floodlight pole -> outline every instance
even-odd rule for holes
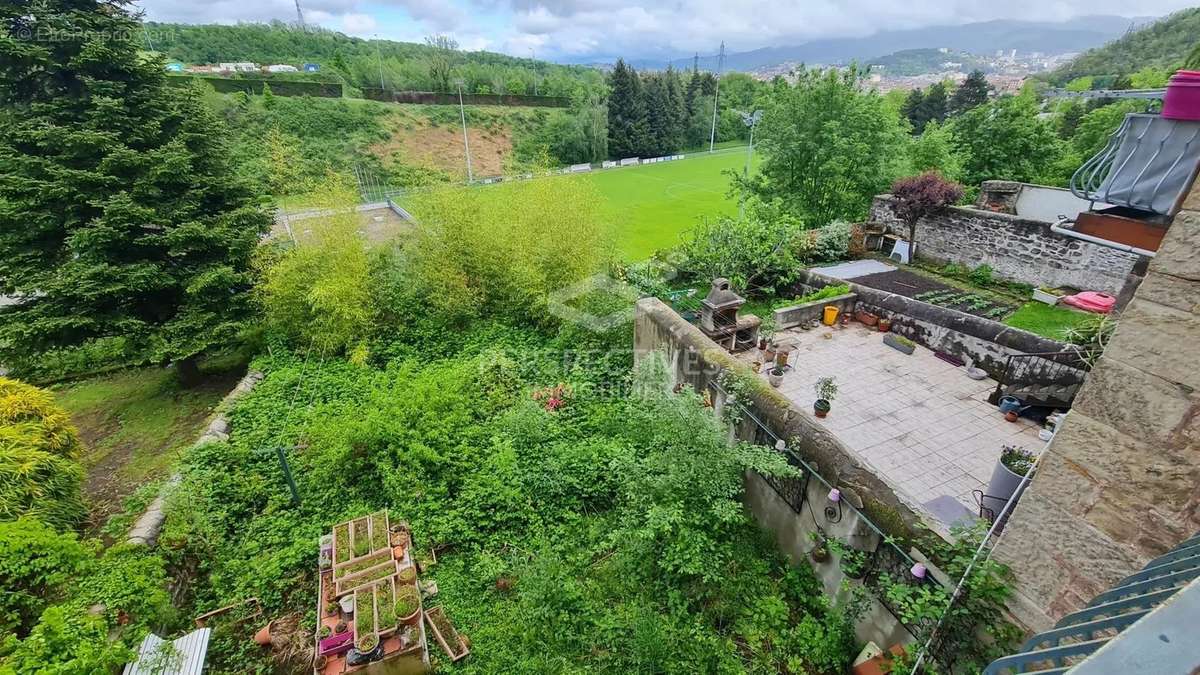
[[[378,64],[380,81],[380,87],[381,91],[384,90],[384,83],[383,68],[380,44],[379,42],[377,34],[375,37],[376,41],[377,55]]]
[[[714,92],[714,106],[710,136],[710,153],[714,152],[715,140],[715,129],[717,121],[717,116],[719,97],[719,81],[724,60],[725,48],[724,42],[722,40],[718,61]]]
[[[757,123],[760,121],[763,114],[762,110],[757,110],[752,113],[738,111],[744,122],[750,129],[750,137],[743,175],[744,179],[748,179],[749,170],[752,159],[752,155],[754,138],[754,131]],[[744,197],[740,200],[739,207],[739,220],[744,217]]]
[[[468,184],[473,183],[473,173],[472,169],[467,128],[465,120],[465,108],[463,102],[463,95],[462,93],[463,81],[459,79],[457,82],[460,105],[460,115],[462,123],[464,142],[464,147],[466,155],[466,163],[468,174]]]

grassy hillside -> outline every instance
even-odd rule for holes
[[[1143,69],[1172,70],[1182,64],[1186,56],[1200,41],[1200,7],[1182,10],[1098,48],[1090,50],[1051,74],[1050,78],[1053,83],[1060,85],[1080,77],[1126,75]]]
[[[284,63],[299,66],[304,63],[319,63],[323,75],[339,78],[352,87],[379,87],[381,78],[386,88],[431,91],[448,91],[457,77],[464,80],[468,91],[479,93],[537,94],[570,97],[580,90],[599,85],[603,77],[599,71],[579,66],[565,66],[489,52],[469,52],[387,40],[365,40],[314,27],[302,31],[287,24],[190,25],[147,22],[148,48],[163,53],[169,58],[192,64],[247,61],[262,64]]]
[[[947,70],[942,64],[948,62],[954,62],[963,64],[957,69],[964,71],[979,69],[986,72],[990,70],[987,60],[966,52],[953,51],[943,54],[938,48],[903,50],[871,59],[867,63],[873,67],[882,66],[886,75],[916,75],[941,72]]]
[[[230,127],[231,156],[247,179],[260,186],[260,191],[278,198],[305,192],[304,183],[324,177],[327,171],[349,174],[359,170],[381,184],[404,187],[458,180],[466,175],[459,111],[456,107],[388,104],[365,100],[274,97],[269,103],[259,96],[212,94],[208,100]],[[540,155],[544,128],[568,113],[557,109],[478,106],[465,108],[475,176],[499,175],[504,167],[531,161]]]

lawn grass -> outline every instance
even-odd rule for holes
[[[92,511],[92,526],[101,527],[110,515],[120,510],[121,502],[142,485],[164,476],[182,451],[197,438],[213,409],[236,382],[239,375],[235,373],[209,375],[197,386],[185,390],[180,386],[173,370],[150,367],[126,370],[52,387],[57,401],[71,416],[84,442],[85,493]]]
[[[1086,312],[1068,309],[1031,300],[1023,305],[1003,322],[1007,325],[1034,333],[1054,340],[1063,340],[1065,331],[1078,326],[1092,319],[1095,315]]]
[[[682,160],[637,166],[595,171],[579,178],[591,181],[605,200],[606,213],[613,224],[619,253],[627,260],[636,261],[650,257],[655,251],[671,247],[679,243],[681,234],[693,226],[699,217],[736,214],[736,202],[726,195],[730,179],[721,172],[726,169],[741,170],[745,163],[745,154],[740,151],[689,156]]]

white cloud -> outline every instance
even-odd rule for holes
[[[1056,21],[1087,15],[1160,15],[1189,6],[1191,0],[1144,0],[1138,4],[1122,0],[1011,0],[1007,3],[980,0],[682,0],[300,0],[307,21],[354,34],[376,33],[401,40],[434,33],[451,35],[466,49],[491,48],[526,57],[531,46],[540,58],[583,59],[615,56],[658,58],[698,52],[711,55],[722,40],[735,52],[768,46],[797,44],[814,39],[867,35],[875,31],[1004,19]],[[295,20],[295,0],[138,0],[151,20],[230,23],[240,21]]]
[[[372,33],[377,29],[378,24],[374,17],[368,14],[358,13],[350,13],[342,16],[342,24],[346,33],[356,35],[364,36]]]

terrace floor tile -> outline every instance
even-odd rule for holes
[[[920,346],[909,356],[882,344],[882,334],[853,322],[849,327],[783,331],[780,337],[795,347],[789,360],[794,369],[786,374],[780,391],[802,411],[812,411],[813,385],[819,377],[834,376],[840,389],[827,418],[817,421],[840,439],[861,461],[868,465],[938,532],[946,533],[950,524],[941,521],[923,504],[948,495],[976,514],[978,510],[972,491],[984,489],[1004,444],[1016,444],[1038,452],[1044,444],[1038,437],[1038,426],[1024,419],[1009,424],[986,399],[997,383],[989,378],[978,382],[965,377],[965,369],[936,358],[932,351]],[[747,363],[757,358],[754,350],[738,355]]]

